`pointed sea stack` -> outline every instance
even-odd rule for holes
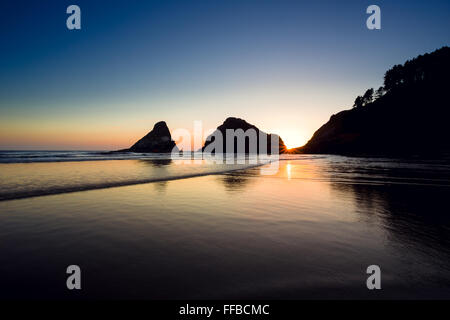
[[[234,150],[232,151],[226,149],[226,130],[229,129],[236,130],[241,129],[245,132],[250,129],[255,130],[257,135],[257,145],[256,147],[258,155],[260,153],[259,144],[259,140],[261,135],[265,135],[267,143],[267,153],[270,154],[272,153],[271,146],[271,142],[272,134],[268,134],[260,130],[255,126],[246,122],[245,120],[238,118],[232,117],[228,117],[216,130],[205,142],[202,151],[209,145],[214,142],[214,135],[217,131],[221,132],[223,139],[223,152],[232,153],[237,153],[237,140],[235,137]],[[279,153],[285,153],[286,147],[282,139],[278,136],[279,142]],[[251,153],[251,149],[249,145],[249,139],[245,139],[245,153]]]
[[[139,140],[132,146],[128,149],[120,150],[122,152],[127,152],[150,153],[167,153],[171,152],[176,145],[171,136],[169,129],[164,121],[160,121],[155,124],[152,131],[151,131],[145,136]]]

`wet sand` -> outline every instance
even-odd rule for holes
[[[450,217],[445,213],[450,189],[448,168],[439,164],[419,165],[420,171],[415,164],[400,165],[394,161],[371,161],[354,159],[306,158],[302,160],[282,160],[277,175],[261,175],[261,168],[253,168],[222,174],[63,194],[0,202],[0,246],[1,298],[66,299],[120,298],[125,299],[182,299],[263,298],[278,299],[337,298],[341,299],[450,298]],[[73,264],[80,265],[82,272],[82,290],[77,292],[66,290],[66,267]],[[380,265],[382,273],[382,290],[371,291],[366,288],[366,267],[373,264]]]

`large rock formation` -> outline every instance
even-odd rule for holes
[[[214,131],[207,139],[202,149],[204,151],[209,145],[215,141],[215,137],[219,132],[223,138],[222,149],[222,153],[237,153],[241,150],[238,150],[238,138],[234,138],[234,150],[227,150],[226,145],[227,147],[227,129],[232,129],[235,133],[239,133],[236,130],[242,129],[243,132],[249,133],[248,129],[253,129],[256,134],[256,144],[250,147],[250,143],[251,139],[247,137],[246,139],[244,136],[245,142],[245,153],[262,153],[267,152],[267,154],[276,153],[271,151],[271,141],[272,137],[278,137],[278,152],[283,154],[286,150],[286,147],[282,139],[276,135],[272,134],[268,134],[260,130],[255,126],[246,122],[245,120],[238,118],[233,117],[229,117]],[[263,139],[267,141],[267,151],[260,149],[260,139]],[[211,152],[214,153],[215,151]]]
[[[416,155],[423,156],[450,155],[450,142],[448,130],[450,111],[448,97],[450,66],[450,47],[444,47],[429,54],[422,55],[407,62],[403,65],[397,65],[385,73],[384,86],[379,89],[375,98],[368,94],[369,98],[365,99],[367,93],[362,97],[357,98],[353,109],[343,111],[331,116],[330,120],[316,131],[307,144],[289,152],[300,153],[317,153],[359,155],[409,156]]]
[[[160,121],[154,125],[153,130],[151,131],[145,136],[139,140],[132,146],[128,149],[120,150],[122,152],[128,152],[151,153],[166,153],[171,152],[176,145],[171,136],[169,129],[164,121]]]

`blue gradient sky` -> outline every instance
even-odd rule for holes
[[[242,117],[266,131],[279,133],[289,147],[300,146],[335,112],[351,107],[355,97],[370,87],[380,87],[384,72],[393,65],[450,43],[450,1],[288,1],[284,0],[160,1],[59,1],[2,1],[0,5],[0,116],[0,149],[111,149],[127,147],[150,130],[156,121],[166,120],[171,130],[178,128],[192,129],[194,120],[203,120],[204,129],[215,128],[228,116]],[[70,32],[66,27],[66,7],[71,4],[80,5],[82,15],[82,30]],[[382,13],[382,30],[371,31],[366,28],[366,7],[371,4],[380,5]]]

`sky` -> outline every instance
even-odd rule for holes
[[[87,1],[74,0],[42,1],[2,0],[0,9],[0,149],[87,150],[111,150],[129,147],[153,128],[154,123],[164,119],[172,132],[179,128],[193,130],[194,121],[201,121],[205,130],[216,128],[229,116],[240,117],[267,132],[279,134],[289,147],[300,147],[335,113],[351,107],[355,98],[371,87],[378,88],[382,83],[384,72],[394,65],[450,44],[450,1],[418,1],[410,0],[372,1],[233,0]],[[369,30],[366,26],[366,7],[376,3],[381,9],[381,30]],[[69,30],[66,26],[66,8],[74,3],[81,8],[81,30]]]

